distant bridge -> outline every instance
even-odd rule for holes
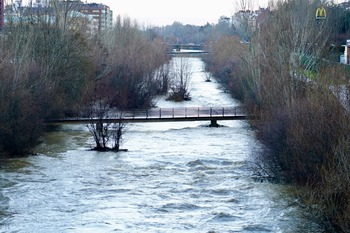
[[[208,51],[204,50],[204,45],[200,44],[169,44],[169,50],[168,54],[174,55],[183,54],[190,54],[195,55],[206,54],[210,53]]]
[[[245,120],[251,118],[251,116],[244,114],[242,107],[190,107],[188,108],[161,108],[145,110],[134,110],[124,111],[112,114],[111,115],[102,119],[91,117],[66,118],[60,119],[47,120],[46,123],[50,124],[92,124],[111,123],[116,123],[123,122],[127,123],[134,122],[141,122],[145,123],[154,122],[172,122],[195,121],[210,121],[212,126],[217,126],[217,121],[228,120]]]
[[[204,50],[204,45],[202,44],[170,44],[169,47],[174,50],[180,51],[181,50]]]

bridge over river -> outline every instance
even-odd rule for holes
[[[169,50],[167,53],[167,54],[172,55],[204,55],[210,53],[209,51],[206,51],[204,45],[200,44],[169,44],[168,46]]]
[[[102,118],[92,117],[83,117],[71,118],[55,119],[46,121],[46,123],[59,124],[80,124],[103,123],[117,123],[122,122],[126,123],[135,122],[170,122],[193,121],[210,121],[213,126],[217,125],[217,121],[228,120],[244,120],[249,118],[250,116],[245,114],[241,107],[188,107],[186,108],[159,108],[140,110],[133,110],[123,111],[106,114],[107,116]]]

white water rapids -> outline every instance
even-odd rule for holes
[[[218,122],[226,127],[212,128],[206,127],[210,122],[146,123],[127,124],[126,140],[122,147],[130,151],[117,153],[109,152],[102,153],[88,150],[94,145],[91,136],[84,125],[66,125],[55,131],[47,133],[42,143],[36,150],[38,155],[24,158],[9,160],[8,165],[0,168],[0,232],[162,232],[218,232],[294,232],[297,221],[294,206],[288,206],[281,193],[285,192],[283,186],[253,180],[248,160],[252,154],[258,152],[261,147],[249,125],[243,121]],[[156,107],[186,107],[235,106],[240,105],[226,93],[215,80],[205,83],[204,63],[198,58],[189,58],[193,68],[191,88],[192,101],[176,103],[159,98]]]

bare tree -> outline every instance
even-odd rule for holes
[[[326,42],[329,37],[331,30],[326,30],[326,24],[318,25],[315,19],[315,11],[317,4],[304,0],[292,0],[280,3],[275,7],[275,11],[271,12],[272,17],[267,18],[264,24],[260,26],[259,34],[254,37],[250,47],[252,52],[248,62],[258,69],[252,69],[257,75],[259,82],[258,86],[264,94],[264,100],[267,103],[273,103],[272,99],[279,96],[281,106],[287,106],[293,102],[298,89],[298,79],[304,75],[304,71],[309,69],[315,66],[316,59],[325,49]]]
[[[170,95],[168,98],[169,100],[180,101],[186,100],[190,100],[190,95],[189,91],[190,83],[192,75],[192,70],[190,62],[188,57],[176,57],[172,59],[171,68],[171,83],[170,87],[171,91]]]
[[[113,142],[113,148],[111,148],[115,151],[121,151],[122,149],[120,147],[123,141],[123,136],[125,132],[125,129],[126,125],[124,122],[120,121],[118,122],[113,124],[112,127],[112,134],[111,134]],[[122,114],[119,115],[122,116]],[[125,151],[125,150],[126,149],[122,150]]]
[[[88,106],[85,110],[84,115],[88,115],[91,120],[87,125],[87,127],[92,135],[94,139],[96,145],[93,150],[102,151],[120,151],[120,147],[122,142],[122,136],[123,136],[126,124],[122,120],[123,112],[111,106],[111,94],[113,90],[108,86],[108,82],[105,80],[97,80],[93,90],[90,90],[89,95]],[[110,122],[111,118],[115,122]]]
[[[121,150],[121,146],[126,124],[122,121],[121,116],[122,118],[122,113],[118,113],[116,112],[112,114],[111,113],[107,114],[110,110],[109,107],[107,111],[107,109],[99,105],[103,102],[95,102],[94,111],[97,113],[95,118],[92,112],[91,114],[90,112],[91,122],[86,125],[93,136],[96,145],[93,150],[102,151],[113,151],[117,152]],[[109,123],[105,121],[111,119],[116,120],[116,123]]]
[[[113,102],[114,106],[125,109],[138,108],[146,108],[152,105],[153,98],[157,93],[155,86],[156,71],[166,62],[165,53],[165,47],[158,38],[150,38],[147,33],[140,30],[137,22],[133,21],[129,18],[122,18],[118,16],[115,26],[110,32],[105,34],[101,40],[108,53],[107,61],[107,65],[109,72],[110,85],[115,88]]]
[[[28,152],[36,143],[42,132],[42,123],[44,118],[53,117],[58,117],[73,111],[79,103],[86,81],[90,76],[89,60],[87,54],[86,40],[82,35],[69,29],[64,30],[53,22],[54,15],[49,8],[40,9],[40,13],[29,7],[20,11],[9,12],[6,16],[7,22],[0,38],[0,84],[0,98],[7,101],[0,101],[0,122],[0,151],[6,151],[13,155],[21,155]]]
[[[95,150],[103,151],[110,150],[119,151],[121,145],[126,124],[122,122],[121,118],[125,109],[129,109],[142,108],[151,106],[152,99],[156,92],[155,84],[157,69],[163,65],[164,61],[164,45],[156,38],[151,38],[138,28],[137,22],[133,21],[129,18],[123,18],[119,16],[113,29],[101,35],[96,35],[91,41],[93,50],[91,55],[96,70],[94,80],[90,84],[85,96],[85,101],[87,109],[86,115],[90,117],[91,121],[87,126],[93,137],[96,144]],[[111,117],[115,123],[110,123]]]
[[[157,70],[154,75],[154,81],[155,89],[157,90],[157,94],[163,95],[161,94],[167,94],[170,84],[170,65],[171,64],[167,63],[163,65],[158,69]]]
[[[274,5],[274,10],[261,28],[260,34],[253,38],[250,49],[255,52],[250,54],[252,69],[258,70],[254,85],[259,89],[259,98],[250,100],[259,106],[262,114],[260,119],[256,124],[258,131],[257,137],[267,146],[266,152],[258,155],[260,163],[264,164],[263,168],[279,179],[306,187],[307,192],[297,192],[299,199],[315,221],[323,226],[328,232],[349,232],[349,186],[348,175],[349,161],[343,156],[349,153],[349,117],[340,103],[330,90],[330,81],[334,86],[339,73],[345,74],[338,64],[324,60],[325,54],[330,51],[331,35],[337,27],[336,20],[330,22],[330,17],[321,21],[315,20],[315,10],[321,5],[321,1],[295,0],[287,0]],[[332,10],[330,5],[326,10]]]
[[[233,22],[233,26],[235,30],[244,42],[250,42],[251,38],[253,35],[255,29],[254,20],[256,7],[253,0],[241,0],[236,2],[236,8],[238,9],[236,13],[232,16]]]

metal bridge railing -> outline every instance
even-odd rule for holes
[[[128,110],[122,111],[122,115],[121,118],[127,119],[144,118],[148,119],[149,118],[183,118],[192,117],[190,118],[199,117],[197,118],[204,117],[209,117],[242,116],[246,115],[241,107],[187,107],[185,108],[158,108],[154,109],[136,110]]]
[[[248,116],[244,112],[242,107],[189,107],[185,108],[160,108],[139,110],[110,110],[104,114],[100,115],[84,115],[71,118],[55,119],[47,120],[46,123],[79,123],[99,121],[107,121],[111,122],[123,120],[145,121],[150,120],[158,120],[172,121],[172,119],[177,120],[186,120],[187,117],[189,121],[190,120],[197,120],[214,117],[219,118],[228,118],[237,117],[239,118]]]

